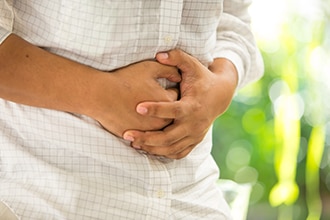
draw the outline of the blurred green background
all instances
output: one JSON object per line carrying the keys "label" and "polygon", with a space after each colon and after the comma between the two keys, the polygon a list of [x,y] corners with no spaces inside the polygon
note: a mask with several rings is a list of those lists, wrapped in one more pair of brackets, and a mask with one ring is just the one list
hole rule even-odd
{"label": "blurred green background", "polygon": [[330,0],[280,0],[276,1],[266,0],[254,0],[250,11],[252,18],[252,26],[265,63],[265,74],[263,78],[240,91],[236,96],[227,112],[217,119],[214,125],[214,145],[212,153],[221,170],[221,178],[234,180],[235,182],[252,184],[252,188],[247,219],[268,219],[295,220],[306,219],[311,220],[330,219],[330,88]]}

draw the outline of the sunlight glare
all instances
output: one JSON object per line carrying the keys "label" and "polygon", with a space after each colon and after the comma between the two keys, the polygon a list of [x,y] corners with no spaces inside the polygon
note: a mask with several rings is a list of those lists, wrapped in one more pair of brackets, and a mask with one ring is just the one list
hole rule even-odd
{"label": "sunlight glare", "polygon": [[284,0],[273,1],[269,0],[254,0],[250,8],[250,12],[252,19],[252,28],[258,39],[265,41],[271,41],[278,42],[278,37],[281,32],[281,25],[285,22],[287,13],[286,1]]}

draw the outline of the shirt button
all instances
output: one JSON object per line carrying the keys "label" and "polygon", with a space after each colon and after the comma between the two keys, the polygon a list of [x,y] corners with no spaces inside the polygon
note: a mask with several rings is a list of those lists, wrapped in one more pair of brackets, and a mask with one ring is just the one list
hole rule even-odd
{"label": "shirt button", "polygon": [[166,35],[164,38],[164,42],[167,44],[168,44],[172,43],[173,39],[174,38],[170,35]]}
{"label": "shirt button", "polygon": [[158,198],[162,198],[166,195],[165,194],[163,190],[158,190],[156,194],[156,195]]}

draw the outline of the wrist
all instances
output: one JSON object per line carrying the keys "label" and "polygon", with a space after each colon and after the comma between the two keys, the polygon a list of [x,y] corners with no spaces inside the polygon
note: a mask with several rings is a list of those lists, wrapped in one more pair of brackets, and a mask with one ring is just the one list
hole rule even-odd
{"label": "wrist", "polygon": [[209,67],[209,69],[212,73],[221,75],[226,77],[231,86],[235,87],[235,90],[238,84],[239,78],[239,76],[238,71],[233,63],[229,60],[225,58],[215,58],[213,62]]}
{"label": "wrist", "polygon": [[91,74],[85,78],[85,85],[86,86],[82,85],[81,90],[82,91],[77,99],[77,105],[79,113],[86,115],[93,118],[97,120],[101,117],[104,112],[104,105],[110,103],[105,103],[104,97],[110,94],[108,93],[114,94],[110,91],[113,91],[115,84],[112,84],[111,74],[99,71],[97,71],[93,74]]}
{"label": "wrist", "polygon": [[237,88],[238,82],[238,72],[234,64],[230,60],[223,58],[218,58],[209,66],[209,70],[213,73],[215,85],[214,95],[215,99],[215,107],[216,115],[218,116],[225,112],[229,106],[231,102]]}

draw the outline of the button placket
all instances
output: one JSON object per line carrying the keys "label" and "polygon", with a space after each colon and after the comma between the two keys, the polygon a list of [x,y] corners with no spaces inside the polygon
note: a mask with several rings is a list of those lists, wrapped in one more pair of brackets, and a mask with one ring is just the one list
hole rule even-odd
{"label": "button placket", "polygon": [[[149,155],[149,165],[150,171],[148,193],[150,205],[148,209],[147,216],[151,218],[162,215],[165,213],[170,213],[171,205],[172,186],[172,182],[171,177],[167,168],[162,161],[153,156]],[[168,216],[167,215],[163,217],[165,220]]]}
{"label": "button placket", "polygon": [[161,21],[160,28],[160,46],[163,46],[165,50],[165,48],[174,48],[176,45],[178,41],[180,31],[181,17],[182,13],[183,1],[162,1],[162,7],[161,16],[160,23]]}

